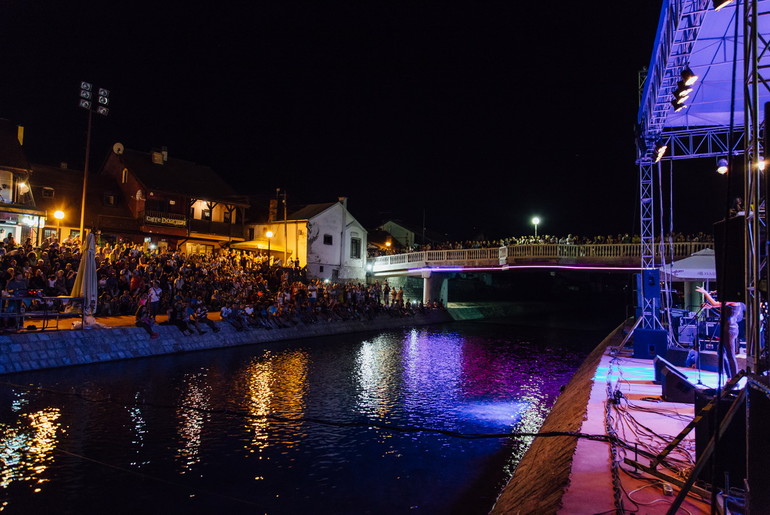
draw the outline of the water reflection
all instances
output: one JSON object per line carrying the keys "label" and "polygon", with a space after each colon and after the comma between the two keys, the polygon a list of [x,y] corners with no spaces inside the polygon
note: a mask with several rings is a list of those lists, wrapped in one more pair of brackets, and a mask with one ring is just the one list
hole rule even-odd
{"label": "water reflection", "polygon": [[[25,383],[44,387],[29,394],[6,384],[0,392],[1,486],[18,512],[30,513],[65,505],[74,513],[107,511],[117,505],[127,512],[153,506],[154,511],[181,509],[194,513],[243,512],[243,505],[220,505],[228,495],[272,513],[402,513],[416,507],[426,513],[484,513],[526,447],[505,439],[462,439],[431,431],[407,431],[411,428],[430,428],[467,433],[536,432],[558,393],[581,360],[537,347],[514,335],[478,326],[460,329],[454,326],[385,332],[365,339],[357,335],[229,349],[213,352],[37,374]],[[176,486],[190,486],[223,494],[206,505],[206,496]],[[459,510],[458,498],[470,489],[471,510]],[[318,499],[329,499],[329,506],[319,506]],[[58,445],[65,458],[53,453]]]}
{"label": "water reflection", "polygon": [[207,382],[207,372],[186,375],[184,379],[184,388],[177,412],[179,423],[177,432],[181,439],[182,445],[177,451],[177,458],[181,461],[182,473],[186,472],[194,465],[200,461],[200,451],[204,426],[210,416],[207,412],[211,409],[211,389]]}
{"label": "water reflection", "polygon": [[130,464],[137,467],[145,466],[150,462],[145,459],[142,459],[145,442],[147,435],[147,424],[146,419],[139,404],[140,396],[138,392],[134,396],[135,404],[127,408],[131,423],[129,427],[132,434],[130,443],[130,447],[135,458]]}
{"label": "water reflection", "polygon": [[[54,452],[64,431],[59,420],[61,412],[58,408],[50,407],[26,413],[22,411],[27,403],[18,398],[12,405],[17,414],[15,423],[11,424],[0,423],[0,488],[7,489],[15,482],[30,484],[35,492],[40,491],[40,485],[48,481],[45,475],[46,471],[54,462]],[[8,503],[4,501],[0,509],[5,508]]]}
{"label": "water reflection", "polygon": [[[308,388],[307,380],[309,357],[304,350],[287,351],[277,353],[267,352],[263,355],[252,359],[241,374],[238,380],[243,391],[243,406],[247,415],[244,419],[244,424],[251,437],[245,447],[250,453],[263,451],[271,445],[271,422],[268,416],[273,414],[286,418],[302,418],[305,414],[305,399]],[[282,423],[282,429],[294,429],[281,434],[281,443],[289,449],[297,444],[304,435],[299,424],[290,424]]]}

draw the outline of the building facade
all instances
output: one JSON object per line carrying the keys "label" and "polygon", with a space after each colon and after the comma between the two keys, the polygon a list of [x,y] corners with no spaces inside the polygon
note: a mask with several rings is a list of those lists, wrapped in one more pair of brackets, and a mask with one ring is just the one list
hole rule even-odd
{"label": "building facade", "polygon": [[348,210],[346,198],[340,198],[338,202],[315,204],[311,204],[289,215],[288,219],[264,223],[248,224],[247,234],[250,241],[232,247],[264,252],[268,250],[273,259],[307,268],[308,277],[333,281],[364,281],[366,276],[366,264],[367,232]]}

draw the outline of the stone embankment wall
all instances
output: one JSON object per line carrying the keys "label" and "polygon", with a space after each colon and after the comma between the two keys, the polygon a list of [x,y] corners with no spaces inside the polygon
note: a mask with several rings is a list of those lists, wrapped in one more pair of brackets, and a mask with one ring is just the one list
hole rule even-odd
{"label": "stone embankment wall", "polygon": [[412,316],[402,317],[379,316],[373,320],[322,322],[307,325],[301,324],[291,327],[271,330],[257,329],[238,332],[229,324],[222,322],[217,323],[221,330],[215,333],[207,328],[207,333],[203,335],[184,336],[176,326],[156,326],[159,337],[153,340],[143,329],[136,327],[120,327],[21,333],[0,336],[0,374],[19,372],[154,356],[251,344],[369,331],[375,331],[447,322],[454,320],[448,312],[438,310]]}

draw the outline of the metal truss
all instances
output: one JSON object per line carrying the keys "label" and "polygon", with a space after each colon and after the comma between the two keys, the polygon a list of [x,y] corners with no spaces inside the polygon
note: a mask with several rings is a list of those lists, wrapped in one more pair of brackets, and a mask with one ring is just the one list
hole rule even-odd
{"label": "metal truss", "polygon": [[711,157],[721,157],[731,155],[741,155],[745,153],[744,136],[744,128],[738,125],[731,134],[728,127],[716,126],[712,127],[683,130],[667,130],[660,134],[658,141],[665,143],[668,147],[662,160],[678,160]]}
{"label": "metal truss", "polygon": [[745,115],[744,138],[746,151],[744,155],[744,196],[746,208],[745,227],[745,282],[747,365],[752,372],[763,372],[762,351],[766,347],[767,331],[762,331],[761,311],[768,301],[767,231],[766,188],[764,174],[759,165],[762,148],[760,130],[764,113],[760,110],[759,97],[769,91],[768,80],[770,76],[763,75],[770,63],[770,46],[759,30],[759,19],[769,16],[770,12],[759,12],[759,0],[746,0],[744,4],[744,107]]}
{"label": "metal truss", "polygon": [[662,132],[670,107],[671,92],[681,77],[681,72],[687,65],[694,45],[697,40],[705,15],[710,4],[709,0],[671,0],[666,4],[662,13],[661,27],[656,44],[656,52],[652,67],[648,71],[643,98],[645,103],[639,106],[638,130],[643,139],[639,146],[639,159],[652,158],[655,143]]}

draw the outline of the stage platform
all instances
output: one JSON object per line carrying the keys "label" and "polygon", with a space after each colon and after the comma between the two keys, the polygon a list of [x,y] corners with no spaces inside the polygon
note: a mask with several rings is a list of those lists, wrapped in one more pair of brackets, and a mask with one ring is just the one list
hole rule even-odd
{"label": "stage platform", "polygon": [[[617,329],[592,354],[567,387],[541,429],[541,432],[577,432],[580,437],[537,438],[498,499],[492,513],[539,513],[586,514],[614,513],[621,504],[624,511],[651,514],[665,514],[680,491],[675,482],[656,477],[627,463],[627,458],[647,467],[651,461],[627,447],[657,455],[691,423],[695,415],[695,404],[663,400],[663,386],[656,383],[654,360],[633,358],[633,348],[618,348],[630,328],[626,325]],[[673,470],[659,464],[657,471],[685,482],[696,462],[696,432],[693,428],[669,455]],[[717,387],[718,375],[711,371],[694,368],[674,367],[685,377],[690,387],[704,392]],[[676,513],[711,514],[711,499],[705,496],[706,492],[695,488]],[[613,435],[627,445],[610,445],[607,435]]]}

